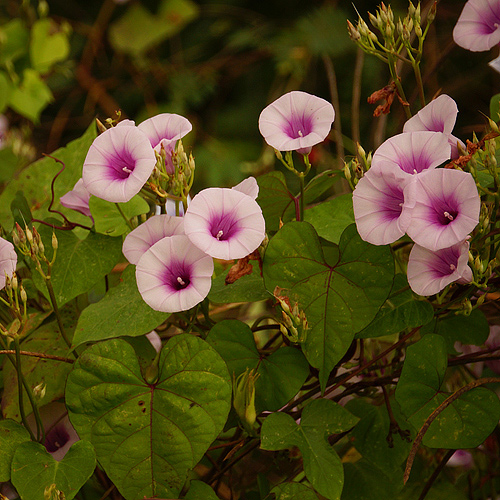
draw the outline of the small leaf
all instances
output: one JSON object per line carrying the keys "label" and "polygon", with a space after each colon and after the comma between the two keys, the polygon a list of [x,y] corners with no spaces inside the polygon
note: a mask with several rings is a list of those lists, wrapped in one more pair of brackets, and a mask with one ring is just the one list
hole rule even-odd
{"label": "small leaf", "polygon": [[140,336],[148,333],[165,321],[169,314],[155,311],[146,304],[138,291],[135,276],[135,266],[128,266],[123,273],[119,284],[115,287],[110,289],[100,301],[85,308],[79,318],[73,339],[73,348],[85,343],[125,336]]}
{"label": "small leaf", "polygon": [[413,328],[418,326],[425,325],[432,320],[434,312],[432,305],[426,300],[416,298],[409,287],[406,275],[400,274],[396,274],[390,295],[377,314],[372,322],[365,328],[356,334],[356,338],[374,338],[400,332],[407,328]]}
{"label": "small leaf", "polygon": [[26,54],[29,43],[29,32],[20,18],[15,18],[4,24],[0,28],[0,33],[2,37],[2,42],[0,45],[0,65],[4,66],[5,65],[13,62]]}
{"label": "small leaf", "polygon": [[[97,232],[111,236],[119,236],[131,231],[130,228],[115,203],[110,202],[94,196],[90,196],[89,207],[95,222],[95,228]],[[137,195],[127,202],[118,204],[126,217],[129,220],[136,216],[148,213],[150,208],[147,202],[141,196]]]}
{"label": "small leaf", "polygon": [[46,106],[53,100],[53,96],[51,90],[41,78],[37,70],[26,68],[23,73],[23,79],[21,85],[13,89],[10,99],[10,106],[13,110],[32,121],[33,123],[38,124],[41,113]]}
{"label": "small leaf", "polygon": [[[58,240],[58,247],[56,260],[51,273],[51,279],[57,303],[60,307],[75,297],[92,289],[95,284],[113,269],[122,256],[121,250],[122,244],[121,238],[114,238],[91,232],[87,236],[84,240],[80,240],[72,231],[56,230],[54,232]],[[45,246],[45,253],[50,261],[53,253],[51,245],[52,233],[52,228],[45,225],[38,228]],[[33,280],[38,289],[48,298],[48,293],[44,280],[38,272],[33,269]]]}
{"label": "small leaf", "polygon": [[58,462],[48,453],[43,445],[33,442],[25,442],[16,449],[12,463],[12,482],[23,500],[46,500],[45,491],[53,485],[64,494],[65,500],[72,500],[93,473],[96,465],[95,451],[89,441],[77,441],[70,448],[62,460]]}
{"label": "small leaf", "polygon": [[219,500],[213,489],[207,484],[201,481],[195,480],[190,482],[190,486],[188,491],[184,498],[186,500]]}
{"label": "small leaf", "polygon": [[[450,394],[443,391],[442,387],[447,365],[447,350],[444,338],[438,335],[428,334],[415,344],[408,347],[405,361],[400,379],[397,385],[395,395],[401,409],[415,429],[419,430],[431,413],[439,407]],[[479,386],[462,395],[439,414],[429,427],[423,438],[423,444],[430,447],[455,449],[474,448],[483,442],[495,428],[500,417],[500,404],[497,394]]]}
{"label": "small leaf", "polygon": [[62,31],[57,31],[57,26],[53,20],[49,18],[43,18],[36,20],[31,29],[30,57],[34,69],[43,74],[48,72],[55,63],[65,60],[69,56],[70,47],[68,37],[66,33]]}
{"label": "small leaf", "polygon": [[330,400],[321,399],[312,401],[304,408],[299,426],[290,415],[283,413],[273,413],[264,420],[261,433],[261,448],[266,450],[275,451],[297,446],[302,454],[306,476],[316,490],[322,495],[332,500],[340,499],[344,478],[342,464],[337,454],[327,441],[328,435],[347,431],[355,425],[358,419],[342,407]]}
{"label": "small leaf", "polygon": [[188,470],[194,467],[224,426],[230,408],[231,396],[231,383],[224,360],[205,341],[187,334],[181,334],[170,339],[161,352],[157,380],[152,383],[144,380],[134,349],[125,340],[115,339],[101,342],[87,349],[77,360],[66,384],[66,400],[71,421],[80,436],[91,441],[95,448],[99,462],[109,477],[127,500],[139,500],[145,497],[171,498],[177,496],[185,481]]}
{"label": "small leaf", "polygon": [[10,480],[11,474],[11,464],[16,448],[22,443],[26,441],[30,441],[30,436],[27,430],[20,424],[12,420],[7,419],[0,421],[0,482],[5,482]]}
{"label": "small leaf", "polygon": [[318,497],[314,491],[310,488],[304,484],[297,482],[285,482],[287,483],[282,483],[276,486],[271,490],[271,494],[275,494],[275,500],[318,500]]}
{"label": "small leaf", "polygon": [[339,246],[322,247],[315,229],[307,222],[289,222],[270,241],[264,257],[263,272],[266,287],[271,293],[277,285],[287,290],[291,300],[298,301],[300,309],[304,310],[309,326],[304,352],[310,364],[320,369],[320,382],[323,390],[331,370],[348,349],[356,333],[370,323],[387,297],[392,286],[394,263],[389,247],[377,247],[364,242],[357,233],[354,225],[349,226],[342,235]]}
{"label": "small leaf", "polygon": [[256,391],[256,406],[257,414],[264,410],[274,411],[280,408],[296,395],[305,381],[309,373],[309,365],[300,351],[291,347],[282,347],[277,350],[267,357],[263,357],[257,349],[252,331],[248,325],[237,320],[225,320],[216,324],[208,334],[206,341],[213,346],[226,362],[230,374],[237,377],[248,369],[257,369],[258,377],[255,385]]}

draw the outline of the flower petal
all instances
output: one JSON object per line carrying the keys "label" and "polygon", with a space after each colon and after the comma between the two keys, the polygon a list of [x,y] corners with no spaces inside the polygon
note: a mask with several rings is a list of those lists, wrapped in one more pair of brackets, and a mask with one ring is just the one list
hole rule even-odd
{"label": "flower petal", "polygon": [[13,244],[3,238],[0,237],[0,289],[4,289],[6,280],[6,275],[10,277],[15,272],[17,263],[17,255],[14,248]]}
{"label": "flower petal", "polygon": [[76,183],[71,191],[68,192],[60,198],[60,202],[64,207],[72,209],[77,211],[89,217],[92,217],[89,207],[89,201],[91,194],[85,187],[82,177]]}

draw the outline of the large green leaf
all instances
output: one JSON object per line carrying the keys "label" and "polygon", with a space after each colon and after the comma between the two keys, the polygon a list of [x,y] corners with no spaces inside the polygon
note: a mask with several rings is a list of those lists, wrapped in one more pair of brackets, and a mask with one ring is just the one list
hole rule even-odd
{"label": "large green leaf", "polygon": [[[89,207],[95,222],[95,228],[97,232],[111,236],[120,236],[130,231],[130,227],[115,203],[110,202],[94,196],[90,196]],[[148,213],[150,208],[147,202],[137,194],[128,201],[124,203],[120,203],[119,206],[127,220],[139,215]]]}
{"label": "large green leaf", "polygon": [[348,193],[318,204],[311,208],[306,210],[304,214],[304,220],[311,223],[317,232],[319,236],[339,245],[341,235],[346,228],[355,222],[352,203],[352,194]]}
{"label": "large green leaf", "polygon": [[20,424],[12,420],[7,419],[0,421],[0,482],[5,482],[10,480],[11,474],[11,464],[16,448],[22,443],[30,440],[30,436],[27,430]]}
{"label": "large green leaf", "polygon": [[[67,362],[31,356],[22,356],[21,363],[22,371],[26,381],[32,389],[42,384],[44,397],[40,396],[36,399],[37,405],[42,406],[60,398],[64,396],[64,386],[67,376],[73,366]],[[68,348],[61,335],[56,321],[51,321],[36,329],[21,345],[22,350],[38,353],[66,357],[70,357]],[[17,377],[17,372],[9,361],[4,367],[4,379],[5,385],[2,397],[2,406],[4,417],[20,421],[20,416]],[[63,322],[68,334],[72,335],[72,328],[75,323],[75,316],[73,312],[66,310],[61,311]],[[25,389],[23,400],[26,414],[30,414],[32,410]]]}
{"label": "large green leaf", "polygon": [[356,338],[374,338],[400,332],[406,328],[413,328],[418,326],[427,324],[432,319],[434,311],[432,305],[427,301],[418,298],[410,291],[406,275],[400,274],[396,274],[392,290],[390,295],[377,314],[373,321],[366,327],[356,334]]}
{"label": "large green leaf", "polygon": [[119,284],[115,287],[111,288],[99,302],[89,305],[80,315],[73,339],[73,348],[83,343],[91,342],[124,336],[140,336],[149,332],[165,321],[169,314],[153,310],[143,300],[138,290],[135,275],[135,266],[128,266],[123,273]]}
{"label": "large green leaf", "polygon": [[[122,257],[121,249],[122,245],[122,238],[114,238],[89,231],[86,238],[82,240],[71,231],[57,230],[56,228],[55,232],[58,242],[58,246],[55,264],[52,268],[51,279],[57,303],[60,307],[77,296],[88,291],[101,279],[108,274]],[[51,259],[53,254],[51,243],[52,237],[52,228],[44,225],[38,228],[45,246],[45,254]],[[33,280],[38,289],[48,296],[45,282],[39,273],[33,268]]]}
{"label": "large green leaf", "polygon": [[319,399],[311,402],[304,408],[299,426],[290,415],[283,413],[273,413],[264,420],[261,432],[261,449],[275,451],[297,446],[302,454],[306,476],[316,490],[322,495],[332,500],[340,500],[344,479],[343,468],[339,457],[335,451],[329,444],[327,439],[330,435],[347,431],[355,425],[358,419],[341,406],[328,399]]}
{"label": "large green leaf", "polygon": [[293,301],[298,300],[300,309],[304,309],[309,325],[304,351],[310,364],[320,369],[320,382],[324,390],[330,372],[348,349],[356,333],[370,323],[387,297],[392,286],[394,263],[389,247],[377,247],[364,242],[357,233],[354,225],[349,226],[342,235],[339,246],[322,247],[315,229],[307,222],[292,222],[285,225],[271,240],[267,248],[264,260],[263,271],[266,288],[271,292],[277,286],[288,290],[288,294]]}
{"label": "large green leaf", "polygon": [[282,347],[266,357],[260,354],[256,346],[252,331],[248,325],[237,320],[226,320],[218,323],[212,328],[206,339],[217,351],[226,362],[230,373],[237,377],[247,369],[256,369],[259,376],[255,383],[256,394],[255,399],[256,409],[259,414],[262,410],[274,411],[280,408],[296,395],[305,381],[309,373],[309,365],[300,351],[291,347]]}
{"label": "large green leaf", "polygon": [[47,500],[46,492],[52,485],[64,495],[64,500],[72,500],[94,471],[96,463],[95,451],[89,441],[76,441],[71,447],[61,461],[57,461],[48,453],[43,445],[33,442],[25,442],[17,448],[12,461],[12,482],[23,500]]}
{"label": "large green leaf", "polygon": [[[47,209],[51,200],[51,184],[52,180],[62,167],[51,158],[46,157],[37,161],[22,171],[17,178],[11,180],[0,195],[0,218],[3,227],[8,229],[13,223],[13,217],[10,210],[10,206],[18,191],[23,191],[30,205],[34,217],[41,219],[46,218],[48,214]],[[66,147],[60,148],[50,155],[65,163],[65,170],[58,176],[54,185],[55,199],[55,208],[68,215],[71,220],[88,224],[88,218],[70,209],[61,208],[59,198],[67,192],[72,189],[77,180],[81,177],[83,163],[89,148],[96,135],[96,128],[93,122],[81,137],[69,143]]]}
{"label": "large green leaf", "polygon": [[185,482],[187,471],[193,468],[222,429],[230,409],[231,395],[231,382],[225,363],[215,350],[199,338],[185,334],[171,338],[162,351],[158,367],[158,378],[153,382],[146,382],[133,349],[126,341],[118,339],[101,342],[89,348],[80,356],[68,378],[66,389],[66,399],[71,421],[80,436],[91,441],[95,448],[98,460],[112,481],[127,500],[137,500],[147,497],[170,498],[176,496]]}
{"label": "large green leaf", "polygon": [[[445,339],[439,335],[429,334],[407,349],[407,353],[400,379],[396,388],[396,399],[408,420],[417,430],[421,428],[428,417],[450,394],[442,389],[447,363],[447,352]],[[473,448],[481,444],[495,428],[500,417],[500,403],[496,394],[488,389],[479,387],[465,393],[440,413],[427,430],[422,443],[428,447],[457,449]]]}

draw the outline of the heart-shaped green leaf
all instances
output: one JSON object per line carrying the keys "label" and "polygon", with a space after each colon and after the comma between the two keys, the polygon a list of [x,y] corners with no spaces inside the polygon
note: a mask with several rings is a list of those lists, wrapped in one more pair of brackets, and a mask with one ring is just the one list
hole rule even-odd
{"label": "heart-shaped green leaf", "polygon": [[49,490],[52,486],[64,494],[65,500],[72,500],[94,471],[96,463],[95,453],[91,443],[82,440],[73,444],[62,460],[58,462],[48,453],[43,445],[33,442],[24,442],[17,448],[12,461],[12,481],[22,500],[46,500],[45,492]]}
{"label": "heart-shaped green leaf", "polygon": [[30,436],[27,430],[20,424],[10,419],[0,421],[0,482],[5,482],[10,480],[11,472],[11,464],[16,448],[22,443],[30,440]]}
{"label": "heart-shaped green leaf", "polygon": [[97,344],[88,349],[80,356],[68,378],[66,389],[66,399],[71,421],[80,436],[91,441],[95,448],[98,460],[110,478],[127,500],[138,500],[147,497],[170,498],[176,496],[185,482],[187,471],[195,466],[224,426],[230,408],[231,396],[231,382],[225,363],[218,353],[204,341],[196,337],[185,334],[171,338],[163,349],[159,360],[157,380],[149,383],[145,381],[133,348],[125,340],[115,339]]}
{"label": "heart-shaped green leaf", "polygon": [[[429,334],[408,348],[401,376],[396,388],[396,398],[408,420],[418,431],[432,412],[438,408],[450,394],[443,391],[442,387],[447,366],[447,352],[445,339],[439,335]],[[479,387],[465,393],[443,410],[430,425],[423,439],[423,444],[430,447],[456,449],[473,448],[481,444],[495,428],[500,417],[500,404],[497,394],[487,389]]]}
{"label": "heart-shaped green leaf", "polygon": [[392,288],[394,264],[390,249],[384,246],[377,247],[364,242],[357,233],[354,225],[349,226],[342,235],[339,246],[322,247],[315,229],[307,222],[292,222],[285,225],[271,240],[266,250],[263,267],[263,271],[266,288],[272,292],[276,286],[287,289],[290,300],[299,302],[299,308],[304,310],[309,326],[304,351],[310,364],[320,369],[320,383],[324,390],[330,372],[348,349],[356,332],[362,329],[373,319]]}
{"label": "heart-shaped green leaf", "polygon": [[355,425],[359,419],[331,400],[321,399],[312,401],[304,408],[300,424],[296,423],[290,415],[283,413],[273,413],[264,420],[261,433],[261,449],[275,451],[296,446],[300,449],[304,463],[304,471],[309,481],[318,492],[331,500],[340,500],[344,478],[342,463],[336,452],[329,444],[327,439],[329,435],[347,431]]}
{"label": "heart-shaped green leaf", "polygon": [[73,339],[73,346],[77,347],[83,343],[96,341],[123,336],[138,336],[148,333],[162,323],[170,315],[152,309],[144,302],[138,290],[135,275],[135,266],[128,266],[122,274],[120,283],[115,287],[110,289],[100,301],[85,308],[79,318]]}
{"label": "heart-shaped green leaf", "polygon": [[237,320],[226,320],[217,323],[211,330],[205,341],[213,346],[226,362],[230,373],[237,377],[247,369],[257,369],[258,377],[255,384],[255,401],[257,414],[264,410],[275,411],[288,402],[301,388],[309,373],[309,365],[300,351],[291,347],[282,347],[274,352],[269,357],[264,357],[258,352],[252,332],[249,326]]}

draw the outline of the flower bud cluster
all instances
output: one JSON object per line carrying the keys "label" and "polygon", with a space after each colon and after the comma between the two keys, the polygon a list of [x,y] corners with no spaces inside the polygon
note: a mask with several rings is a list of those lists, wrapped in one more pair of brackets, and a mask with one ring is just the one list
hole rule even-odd
{"label": "flower bud cluster", "polygon": [[308,324],[306,316],[304,311],[300,309],[298,304],[296,301],[292,306],[289,298],[287,295],[283,295],[284,290],[278,287],[276,287],[274,291],[274,296],[277,300],[281,308],[282,317],[280,324],[280,331],[291,343],[301,343],[305,342],[307,336]]}

